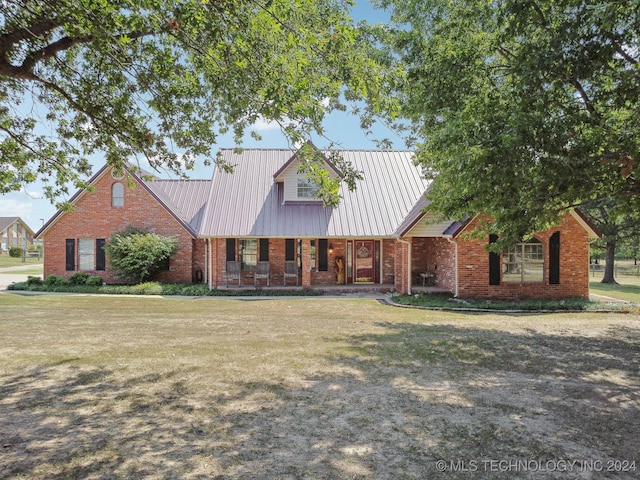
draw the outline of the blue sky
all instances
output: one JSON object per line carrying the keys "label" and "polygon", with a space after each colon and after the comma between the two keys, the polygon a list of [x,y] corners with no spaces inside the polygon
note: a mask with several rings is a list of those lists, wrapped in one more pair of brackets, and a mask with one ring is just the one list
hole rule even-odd
{"label": "blue sky", "polygon": [[[373,129],[373,135],[368,137],[360,128],[357,117],[344,113],[335,113],[328,117],[325,122],[326,136],[340,148],[349,149],[376,149],[375,139],[388,138],[394,142],[394,148],[401,149],[405,148],[404,144],[391,130],[380,124]],[[57,210],[48,200],[41,197],[41,191],[42,185],[35,183],[27,186],[24,192],[0,195],[0,217],[9,216],[19,216],[36,232]],[[246,148],[287,148],[288,144],[276,125],[264,122],[255,125],[255,129],[263,136],[262,141],[258,142],[247,136],[243,145]],[[385,12],[374,10],[369,1],[359,0],[351,13],[355,21],[366,20],[372,22],[384,22],[389,19]],[[209,178],[213,172],[212,167],[205,167],[200,162],[193,172],[189,172],[190,178]],[[220,136],[216,148],[231,148],[235,146],[231,135]],[[101,158],[97,157],[92,159],[95,173],[103,164]],[[326,146],[327,139],[313,139],[321,147]]]}

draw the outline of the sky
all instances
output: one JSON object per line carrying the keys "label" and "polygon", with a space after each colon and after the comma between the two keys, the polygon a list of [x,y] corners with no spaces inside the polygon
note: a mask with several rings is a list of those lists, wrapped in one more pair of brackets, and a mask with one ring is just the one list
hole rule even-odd
{"label": "sky", "polygon": [[[324,124],[326,135],[339,149],[376,149],[375,139],[388,138],[393,142],[393,148],[404,150],[405,146],[401,139],[388,128],[383,125],[374,126],[372,135],[367,136],[360,126],[357,117],[347,113],[336,112],[327,117]],[[55,206],[41,194],[42,185],[37,182],[26,186],[24,191],[0,195],[0,217],[21,217],[34,231],[38,231],[56,212]],[[288,143],[275,123],[259,122],[253,128],[263,137],[259,143],[248,136],[242,146],[246,148],[289,148]],[[385,12],[374,10],[369,1],[357,0],[351,15],[355,21],[366,20],[373,23],[388,21],[388,16]],[[196,168],[188,173],[190,178],[210,178],[213,172],[213,167],[206,167],[199,161]],[[214,150],[221,148],[233,148],[235,145],[231,134],[220,136]],[[104,165],[102,159],[98,156],[91,159],[95,172]],[[319,147],[325,146],[329,142],[325,139],[317,139]],[[70,197],[76,192],[71,191]]]}

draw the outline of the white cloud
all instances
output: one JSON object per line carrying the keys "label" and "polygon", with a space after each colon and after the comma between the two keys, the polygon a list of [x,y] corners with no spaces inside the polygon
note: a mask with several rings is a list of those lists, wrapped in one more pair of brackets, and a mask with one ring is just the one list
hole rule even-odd
{"label": "white cloud", "polygon": [[[30,199],[20,200],[15,198],[5,197],[0,199],[0,216],[9,217],[17,216],[23,218],[30,216],[33,209],[33,204]],[[14,194],[10,196],[16,195]]]}
{"label": "white cloud", "polygon": [[253,129],[259,132],[269,131],[274,130],[278,130],[281,128],[278,122],[272,120],[268,121],[262,117],[259,118],[252,126]]}

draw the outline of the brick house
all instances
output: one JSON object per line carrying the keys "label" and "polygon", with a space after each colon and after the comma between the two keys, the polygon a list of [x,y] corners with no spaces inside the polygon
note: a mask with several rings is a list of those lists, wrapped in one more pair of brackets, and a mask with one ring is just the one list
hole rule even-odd
{"label": "brick house", "polygon": [[[71,199],[74,211],[56,213],[35,236],[44,238],[45,252],[44,273],[67,276],[79,270],[102,275],[107,282],[119,282],[109,269],[102,247],[114,231],[133,225],[178,238],[179,250],[157,280],[182,283],[205,282],[211,288],[333,288],[354,290],[365,287],[409,293],[432,289],[448,291],[462,298],[563,298],[588,296],[589,243],[599,234],[577,210],[567,214],[561,224],[501,253],[489,253],[485,247],[493,236],[479,242],[463,234],[480,221],[478,216],[463,223],[454,221],[436,222],[424,210],[428,203],[424,196],[429,185],[413,162],[411,151],[341,151],[341,157],[364,175],[353,192],[341,183],[341,203],[335,207],[325,207],[315,196],[314,188],[299,171],[300,159],[298,152],[281,149],[247,149],[239,153],[230,149],[221,151],[221,160],[235,168],[232,174],[216,168],[210,180],[146,180],[129,170],[126,179],[115,177],[106,165],[91,179],[92,191],[82,190]],[[338,168],[325,158],[328,172],[334,179],[342,176]]]}
{"label": "brick house", "polygon": [[19,217],[0,217],[0,253],[7,251],[12,247],[19,247],[25,250],[33,245],[34,237],[34,231]]}

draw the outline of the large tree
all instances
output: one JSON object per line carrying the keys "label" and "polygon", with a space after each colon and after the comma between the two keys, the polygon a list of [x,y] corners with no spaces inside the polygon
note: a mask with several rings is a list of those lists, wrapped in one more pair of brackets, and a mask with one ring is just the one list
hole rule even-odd
{"label": "large tree", "polygon": [[239,143],[248,128],[259,119],[278,121],[295,144],[313,131],[322,133],[322,118],[333,109],[344,109],[344,99],[354,101],[367,96],[386,101],[379,93],[379,66],[363,54],[363,44],[349,15],[349,0],[0,0],[0,194],[17,190],[38,179],[47,181],[46,196],[59,200],[70,187],[84,187],[91,170],[88,155],[103,154],[108,164],[122,170],[124,163],[144,156],[152,166],[183,174],[198,157],[212,158],[217,134],[232,130]]}
{"label": "large tree", "polygon": [[631,243],[638,238],[638,234],[640,230],[640,210],[631,208],[621,200],[607,199],[584,203],[581,210],[590,217],[603,236],[598,243],[605,248],[605,268],[602,283],[615,284],[615,262],[618,246]]}
{"label": "large tree", "polygon": [[501,234],[503,243],[516,241],[555,222],[568,208],[587,200],[602,198],[624,199],[629,208],[639,210],[640,178],[636,164],[640,147],[640,4],[637,0],[615,1],[557,0],[380,0],[377,4],[390,9],[397,27],[385,30],[384,44],[389,46],[389,58],[399,60],[406,70],[406,78],[394,84],[417,147],[418,159],[435,181],[428,195],[432,208],[451,219],[483,211],[495,219],[487,228]]}

